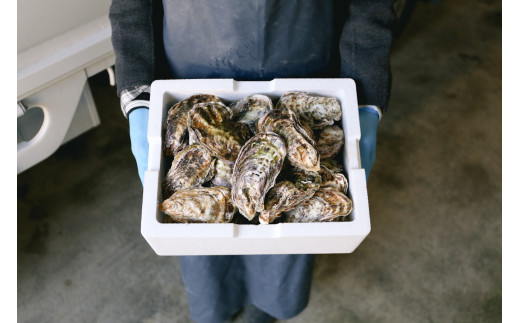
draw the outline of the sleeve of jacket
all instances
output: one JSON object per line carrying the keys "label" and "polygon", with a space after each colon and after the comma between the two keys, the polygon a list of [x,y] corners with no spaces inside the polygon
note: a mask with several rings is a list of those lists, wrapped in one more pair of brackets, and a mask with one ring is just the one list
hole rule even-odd
{"label": "sleeve of jacket", "polygon": [[374,105],[380,107],[383,112],[387,110],[390,97],[391,84],[390,51],[392,44],[392,31],[395,20],[395,14],[392,0],[351,0],[348,9],[348,15],[340,37],[341,77],[346,77],[354,79],[357,88],[359,105]]}
{"label": "sleeve of jacket", "polygon": [[151,0],[113,0],[109,10],[109,17],[112,29],[112,42],[116,57],[115,61],[117,92],[119,97],[123,91],[129,91],[136,88],[151,84],[154,79],[154,43],[152,17],[152,5]]}

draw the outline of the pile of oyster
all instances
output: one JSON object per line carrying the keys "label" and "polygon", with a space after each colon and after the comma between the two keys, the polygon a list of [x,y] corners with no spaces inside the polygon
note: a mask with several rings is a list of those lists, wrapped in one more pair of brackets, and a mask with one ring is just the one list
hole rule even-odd
{"label": "pile of oyster", "polygon": [[352,202],[347,196],[348,183],[341,166],[339,153],[344,143],[344,132],[336,123],[342,116],[340,104],[335,98],[315,95],[307,92],[287,92],[281,96],[275,106],[270,98],[264,95],[254,94],[226,105],[220,98],[209,94],[196,94],[170,107],[164,126],[164,154],[173,161],[163,181],[162,190],[165,200],[159,205],[160,210],[169,216],[168,222],[209,223],[260,223],[337,221],[352,213]]}

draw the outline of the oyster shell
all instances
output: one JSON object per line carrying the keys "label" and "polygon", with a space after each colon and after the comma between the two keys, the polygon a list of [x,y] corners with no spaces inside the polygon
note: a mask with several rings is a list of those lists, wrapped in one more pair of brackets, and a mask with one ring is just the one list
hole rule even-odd
{"label": "oyster shell", "polygon": [[318,222],[333,221],[336,217],[346,216],[350,214],[352,210],[352,201],[343,193],[333,188],[319,188],[311,198],[306,200],[294,208],[286,212],[286,222]]}
{"label": "oyster shell", "polygon": [[306,131],[301,126],[296,113],[289,109],[284,108],[270,111],[258,121],[258,129],[262,132],[273,132],[281,136],[287,142],[287,155],[288,159],[292,165],[310,171],[319,171],[319,167],[320,159],[319,154],[315,147],[315,142],[308,136]]}
{"label": "oyster shell", "polygon": [[320,188],[321,178],[318,172],[309,172],[299,169],[294,169],[285,176],[292,180],[283,180],[276,183],[268,193],[265,199],[265,207],[259,216],[260,223],[264,224],[271,223],[277,218],[281,216],[283,212],[290,210],[307,199],[312,197],[315,192]]}
{"label": "oyster shell", "polygon": [[234,117],[233,120],[242,123],[247,124],[249,128],[254,134],[258,133],[257,125],[257,121],[262,117],[268,112],[273,109],[273,104],[270,98],[264,95],[258,94],[252,94],[241,100],[234,101],[230,106],[230,108],[233,112]]}
{"label": "oyster shell", "polygon": [[233,172],[233,168],[234,164],[232,163],[217,159],[215,163],[215,169],[214,176],[210,182],[212,186],[223,186],[231,189],[231,177]]}
{"label": "oyster shell", "polygon": [[306,123],[302,123],[300,120],[299,123],[301,127],[305,132],[307,136],[315,142],[315,135],[313,130],[310,126],[310,125]]}
{"label": "oyster shell", "polygon": [[324,158],[320,160],[320,165],[323,166],[324,166],[334,173],[340,173],[344,172],[344,169],[340,162],[339,163],[336,159],[330,158]]}
{"label": "oyster shell", "polygon": [[193,188],[182,189],[176,192],[169,198],[164,201],[159,207],[160,210],[171,217],[175,222],[198,223],[204,222],[209,223],[228,223],[232,221],[233,214],[237,211],[231,200],[231,193],[229,189],[224,187],[191,187]]}
{"label": "oyster shell", "polygon": [[323,127],[327,125],[332,125],[336,121],[340,120],[342,116],[342,112],[341,107],[337,99],[332,97],[314,95],[306,92],[296,91],[285,93],[281,96],[275,109],[288,108],[296,112],[303,123],[307,123],[314,129]]}
{"label": "oyster shell", "polygon": [[327,188],[334,188],[345,194],[347,193],[348,185],[348,181],[344,174],[340,172],[336,172],[331,170],[324,165],[321,165],[321,168],[319,172],[320,176],[321,176],[322,182],[320,187]]}
{"label": "oyster shell", "polygon": [[198,94],[192,96],[177,103],[170,108],[164,126],[165,131],[164,140],[164,150],[167,155],[173,156],[188,145],[188,124],[187,126],[188,118],[188,114],[195,104],[206,102],[215,102],[222,103],[222,101],[216,96],[208,94]]}
{"label": "oyster shell", "polygon": [[210,150],[215,156],[226,161],[234,162],[237,157],[241,147],[251,135],[247,125],[231,121],[231,110],[224,105],[212,102],[196,104],[189,113],[188,122],[190,142],[191,141],[200,143]]}
{"label": "oyster shell", "polygon": [[319,153],[321,158],[326,158],[331,157],[338,153],[341,149],[344,143],[344,132],[338,125],[334,125],[324,127],[322,131],[319,134],[318,139],[316,143],[316,147]]}
{"label": "oyster shell", "polygon": [[281,137],[273,133],[259,133],[248,140],[241,149],[234,166],[232,177],[232,200],[238,208],[241,214],[249,220],[253,219],[257,212],[263,211],[264,207],[264,197],[269,190],[275,183],[276,178],[281,170],[287,151],[284,141]]}
{"label": "oyster shell", "polygon": [[211,155],[210,151],[200,144],[195,144],[189,146],[175,156],[171,166],[163,182],[163,192],[164,196],[169,196],[181,189],[201,185],[211,179],[214,173],[215,158]]}

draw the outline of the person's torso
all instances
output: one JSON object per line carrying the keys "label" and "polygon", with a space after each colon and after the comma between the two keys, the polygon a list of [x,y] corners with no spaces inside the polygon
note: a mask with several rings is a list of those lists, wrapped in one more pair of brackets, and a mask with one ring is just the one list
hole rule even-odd
{"label": "person's torso", "polygon": [[329,64],[334,45],[333,1],[325,0],[309,0],[303,1],[283,0],[163,0],[164,15],[163,24],[163,39],[165,52],[174,78],[232,78],[244,80],[258,80],[285,77],[313,77],[318,76],[325,71]]}

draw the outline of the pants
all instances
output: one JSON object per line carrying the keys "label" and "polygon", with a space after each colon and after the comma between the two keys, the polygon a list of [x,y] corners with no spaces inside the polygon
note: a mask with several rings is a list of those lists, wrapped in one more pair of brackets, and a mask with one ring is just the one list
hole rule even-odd
{"label": "pants", "polygon": [[279,319],[287,319],[300,313],[307,305],[309,298],[314,262],[314,255],[247,255],[243,256],[180,256],[182,274],[191,317],[195,321],[199,323],[220,322],[227,320],[247,304],[252,304],[270,315]]}

